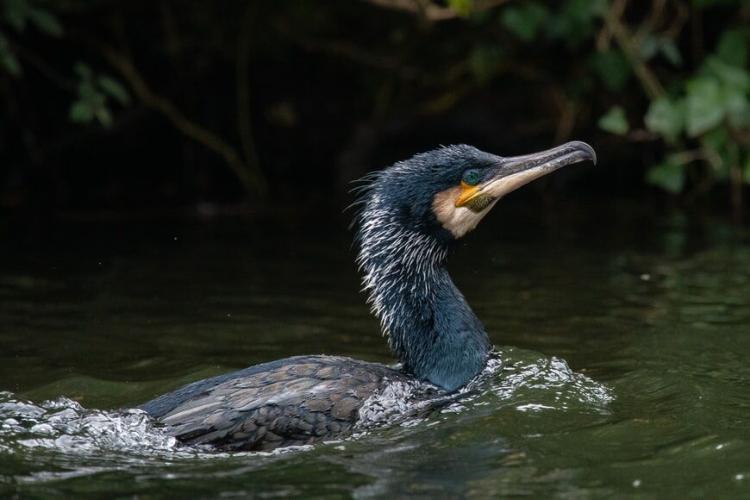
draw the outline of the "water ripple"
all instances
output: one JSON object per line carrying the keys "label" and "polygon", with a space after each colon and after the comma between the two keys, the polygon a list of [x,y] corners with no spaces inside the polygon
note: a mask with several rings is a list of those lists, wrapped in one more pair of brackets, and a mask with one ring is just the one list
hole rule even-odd
{"label": "water ripple", "polygon": [[21,447],[29,449],[53,449],[63,454],[94,455],[102,451],[145,454],[161,451],[174,452],[178,445],[176,439],[162,432],[144,411],[133,409],[115,411],[89,410],[72,400],[63,397],[37,405],[15,399],[12,393],[2,392],[0,396],[0,452],[15,452]]}
{"label": "water ripple", "polygon": [[[187,459],[247,456],[271,456],[312,447],[298,447],[271,453],[251,453],[237,454],[215,453],[207,446],[183,446],[173,437],[167,434],[144,411],[133,409],[112,411],[87,409],[75,401],[64,397],[36,404],[18,399],[10,392],[0,392],[0,453],[36,462],[36,470],[18,479],[22,482],[40,482],[78,477],[118,469],[168,463]],[[393,383],[360,410],[364,421],[354,439],[361,439],[374,428],[399,422],[404,428],[420,425],[426,421],[428,426],[438,424],[440,413],[471,413],[470,408],[486,408],[493,411],[503,407],[515,408],[519,412],[568,411],[605,412],[613,396],[608,388],[570,369],[565,361],[518,349],[506,348],[493,354],[484,372],[457,394],[437,396],[434,387],[416,382],[412,384]],[[439,407],[438,417],[431,422],[429,413]]]}

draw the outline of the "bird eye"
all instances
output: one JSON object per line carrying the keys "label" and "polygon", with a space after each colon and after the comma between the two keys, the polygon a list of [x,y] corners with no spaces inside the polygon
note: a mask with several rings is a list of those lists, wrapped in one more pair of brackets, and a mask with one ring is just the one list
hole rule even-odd
{"label": "bird eye", "polygon": [[468,185],[473,186],[477,185],[481,179],[481,174],[479,170],[475,169],[469,169],[464,172],[462,180]]}

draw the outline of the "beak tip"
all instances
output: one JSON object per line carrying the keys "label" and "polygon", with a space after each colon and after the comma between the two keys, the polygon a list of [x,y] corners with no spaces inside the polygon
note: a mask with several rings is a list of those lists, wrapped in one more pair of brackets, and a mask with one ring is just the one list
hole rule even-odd
{"label": "beak tip", "polygon": [[572,141],[571,145],[576,149],[584,153],[586,157],[585,159],[589,159],[595,166],[598,160],[597,155],[593,147],[587,143],[582,141]]}

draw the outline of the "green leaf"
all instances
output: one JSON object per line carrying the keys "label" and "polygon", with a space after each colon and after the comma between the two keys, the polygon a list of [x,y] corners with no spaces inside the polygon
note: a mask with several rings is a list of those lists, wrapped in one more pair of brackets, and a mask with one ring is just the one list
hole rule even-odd
{"label": "green leaf", "polygon": [[11,76],[18,77],[22,76],[22,70],[19,62],[12,50],[6,38],[0,32],[0,66],[6,70]]}
{"label": "green leaf", "polygon": [[748,61],[748,49],[749,37],[743,32],[739,30],[726,30],[721,36],[716,49],[716,54],[724,63],[740,68],[745,67]]}
{"label": "green leaf", "polygon": [[99,122],[106,128],[110,128],[113,122],[112,114],[106,106],[100,106],[95,111],[95,115]]}
{"label": "green leaf", "polygon": [[93,119],[94,115],[94,110],[87,101],[79,100],[72,104],[70,109],[69,116],[70,120],[75,123],[89,123]]}
{"label": "green leaf", "polygon": [[641,58],[647,61],[656,55],[659,50],[660,46],[660,40],[656,37],[650,34],[643,37],[639,49],[640,54]]}
{"label": "green leaf", "polygon": [[20,77],[22,74],[22,70],[19,62],[15,55],[10,52],[6,52],[4,53],[0,53],[0,63],[5,70],[12,76],[16,77]]}
{"label": "green leaf", "polygon": [[627,134],[630,129],[630,126],[624,110],[619,106],[613,106],[600,118],[598,124],[601,129],[616,135],[622,135]]}
{"label": "green leaf", "polygon": [[730,135],[727,127],[718,127],[708,132],[699,138],[701,146],[705,151],[710,152],[712,170],[711,171],[714,178],[721,179],[725,179],[729,173],[730,158],[729,153],[733,146],[733,140]]}
{"label": "green leaf", "polygon": [[124,86],[117,80],[111,77],[102,75],[98,79],[99,87],[108,95],[112,97],[123,105],[128,105],[130,102],[130,97]]}
{"label": "green leaf", "polygon": [[623,90],[631,75],[631,67],[622,53],[618,50],[607,50],[609,51],[595,53],[591,61],[591,63],[598,76],[609,90],[617,92]]}
{"label": "green leaf", "polygon": [[685,182],[685,175],[684,166],[667,160],[650,168],[647,173],[646,177],[646,181],[650,184],[657,186],[671,193],[678,193],[683,190]]}
{"label": "green leaf", "polygon": [[718,154],[718,152],[725,150],[728,143],[731,140],[728,131],[724,126],[713,130],[707,133],[700,138],[700,140],[702,147],[706,148]]}
{"label": "green leaf", "polygon": [[93,72],[90,67],[86,64],[80,61],[77,61],[74,66],[74,72],[83,80],[93,80]]}
{"label": "green leaf", "polygon": [[618,135],[626,134],[630,129],[624,110],[619,106],[614,106],[604,115],[599,119],[598,124],[600,128],[608,132]]}
{"label": "green leaf", "polygon": [[743,92],[750,90],[750,73],[742,67],[736,67],[726,63],[721,59],[716,56],[709,56],[706,60],[705,69],[715,76],[725,85],[731,87],[738,89]]}
{"label": "green leaf", "polygon": [[48,35],[56,37],[59,37],[63,35],[63,29],[57,18],[49,11],[41,8],[31,8],[28,12],[28,16],[31,21],[39,30]]}
{"label": "green leaf", "polygon": [[683,63],[680,51],[674,41],[665,37],[659,37],[651,35],[646,35],[642,40],[639,49],[641,57],[647,61],[660,53],[674,66],[679,66]]}
{"label": "green leaf", "polygon": [[743,177],[744,181],[746,184],[750,184],[750,153],[746,154],[745,162],[743,170]]}
{"label": "green leaf", "polygon": [[20,32],[24,31],[28,15],[29,7],[27,0],[5,0],[4,5],[4,10],[5,18],[10,25],[18,31]]}
{"label": "green leaf", "polygon": [[664,56],[673,66],[677,67],[681,66],[683,61],[682,56],[677,46],[673,40],[664,38],[660,46],[660,51]]}
{"label": "green leaf", "polygon": [[734,127],[739,129],[746,128],[750,128],[750,103],[748,100],[748,95],[738,91],[733,91],[729,89],[725,89],[725,107],[729,121]]}
{"label": "green leaf", "polygon": [[649,109],[644,119],[647,128],[652,132],[659,134],[669,141],[674,141],[680,134],[684,128],[685,116],[685,106],[683,101],[672,101],[668,98],[664,97],[655,100],[650,104]]}
{"label": "green leaf", "polygon": [[605,10],[607,4],[606,0],[566,0],[555,14],[549,17],[547,32],[551,39],[560,39],[570,46],[575,48],[594,34],[594,22],[597,16],[601,16]]}
{"label": "green leaf", "polygon": [[502,52],[498,46],[482,45],[474,48],[471,53],[469,59],[469,67],[476,80],[480,83],[488,83],[497,73],[502,56]]}
{"label": "green leaf", "polygon": [[90,81],[84,80],[79,83],[78,87],[78,91],[79,97],[83,100],[87,100],[92,101],[96,99],[96,96],[100,94],[99,92]]}
{"label": "green leaf", "polygon": [[690,80],[687,84],[686,119],[686,128],[689,136],[696,137],[718,125],[723,119],[725,115],[723,93],[718,81],[713,78],[700,77]]}
{"label": "green leaf", "polygon": [[449,7],[460,15],[463,16],[467,16],[472,13],[473,5],[473,0],[449,0],[448,3]]}
{"label": "green leaf", "polygon": [[522,40],[528,42],[535,38],[540,28],[549,15],[548,11],[544,6],[534,2],[524,2],[518,6],[510,7],[504,9],[501,19],[502,24],[515,35]]}

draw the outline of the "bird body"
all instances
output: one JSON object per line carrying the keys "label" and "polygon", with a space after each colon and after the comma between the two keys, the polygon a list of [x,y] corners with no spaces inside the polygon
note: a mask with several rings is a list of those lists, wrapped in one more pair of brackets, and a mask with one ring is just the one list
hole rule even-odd
{"label": "bird body", "polygon": [[596,161],[593,149],[585,143],[574,141],[546,151],[518,157],[499,157],[466,145],[450,146],[419,154],[373,175],[363,190],[357,222],[358,263],[363,275],[363,285],[390,347],[401,363],[400,369],[341,357],[321,356],[294,357],[253,366],[240,371],[196,382],[144,404],[142,408],[165,425],[170,433],[187,444],[211,444],[228,449],[257,450],[295,444],[304,444],[350,432],[373,414],[371,402],[395,384],[421,387],[421,396],[454,393],[483,371],[491,351],[491,344],[482,324],[452,281],[444,265],[452,245],[480,222],[501,197],[525,184],[563,166],[586,159]]}
{"label": "bird body", "polygon": [[298,356],[252,366],[242,370],[193,383],[141,406],[145,411],[165,424],[180,441],[189,444],[209,443],[223,449],[238,450],[265,450],[283,446],[308,444],[319,439],[351,431],[359,420],[359,412],[368,399],[380,393],[387,384],[410,381],[409,377],[402,372],[380,364],[333,356]]}

